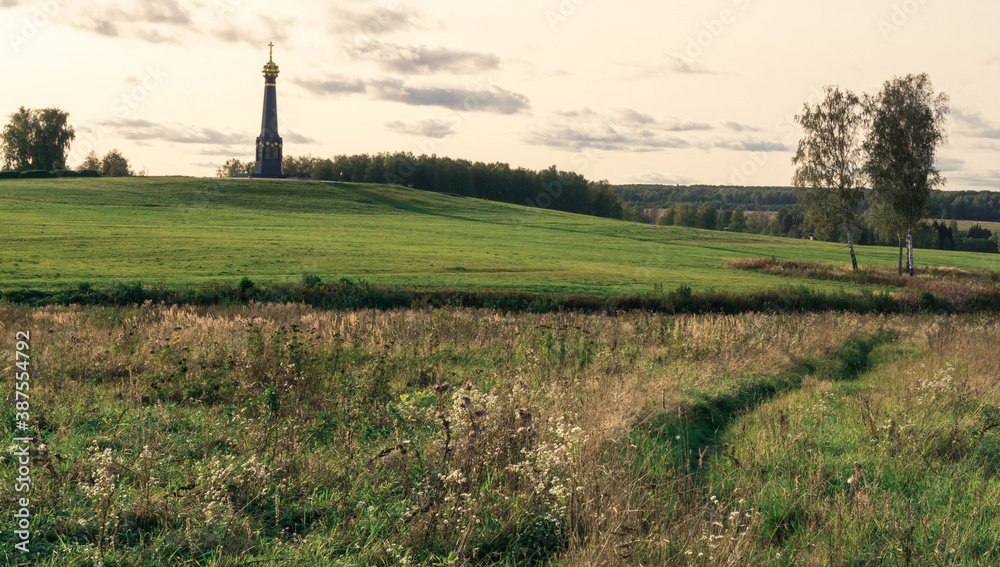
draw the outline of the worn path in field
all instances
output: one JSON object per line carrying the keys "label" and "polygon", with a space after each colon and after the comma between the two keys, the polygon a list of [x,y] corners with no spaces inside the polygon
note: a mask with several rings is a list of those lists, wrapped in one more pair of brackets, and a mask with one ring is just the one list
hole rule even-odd
{"label": "worn path in field", "polygon": [[[718,450],[718,442],[738,418],[751,413],[763,403],[798,389],[805,378],[811,376],[826,380],[845,381],[854,380],[869,369],[869,355],[877,346],[897,339],[896,335],[886,330],[866,337],[852,337],[843,342],[836,350],[821,357],[799,360],[787,371],[771,376],[741,376],[735,379],[732,387],[719,394],[699,400],[677,413],[666,412],[653,418],[635,432],[672,456],[677,470],[688,470],[697,475],[704,475],[710,468],[710,459]],[[682,453],[673,450],[679,440],[682,447],[691,449]]]}

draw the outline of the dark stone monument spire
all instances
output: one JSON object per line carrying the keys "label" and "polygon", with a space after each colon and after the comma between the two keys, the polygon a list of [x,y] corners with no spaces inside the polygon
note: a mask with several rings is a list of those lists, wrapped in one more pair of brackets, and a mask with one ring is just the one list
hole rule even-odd
{"label": "dark stone monument spire", "polygon": [[262,122],[260,135],[256,138],[256,157],[253,177],[266,178],[284,178],[282,163],[282,139],[278,133],[278,121],[276,101],[276,79],[279,73],[278,67],[273,61],[273,43],[269,43],[270,51],[270,61],[264,65],[263,74],[265,81]]}

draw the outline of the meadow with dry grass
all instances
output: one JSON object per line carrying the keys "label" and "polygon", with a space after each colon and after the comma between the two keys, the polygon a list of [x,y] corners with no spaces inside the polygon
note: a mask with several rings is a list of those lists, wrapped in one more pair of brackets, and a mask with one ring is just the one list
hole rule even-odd
{"label": "meadow with dry grass", "polygon": [[[30,330],[32,427],[42,443],[32,455],[32,554],[16,553],[10,529],[0,532],[5,562],[44,566],[131,565],[1000,565],[1000,320],[984,315],[747,314],[743,315],[515,314],[461,308],[327,311],[300,305],[255,304],[233,307],[182,307],[150,304],[131,307],[0,307],[0,361],[13,365],[15,332]],[[0,501],[13,502],[17,464],[9,450],[1,464]],[[14,394],[7,388],[0,428],[13,446]]]}

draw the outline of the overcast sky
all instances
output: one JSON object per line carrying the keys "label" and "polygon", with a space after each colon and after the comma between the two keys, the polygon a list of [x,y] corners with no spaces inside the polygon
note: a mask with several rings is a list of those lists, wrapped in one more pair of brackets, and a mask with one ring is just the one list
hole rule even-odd
{"label": "overcast sky", "polygon": [[278,104],[285,155],[330,155],[406,151],[509,164],[536,169],[552,165],[616,183],[790,185],[790,160],[800,134],[792,119],[805,102],[818,102],[821,87],[831,83],[860,92],[876,92],[885,80],[910,73],[928,72],[936,90],[950,94],[949,143],[940,153],[939,165],[952,189],[1000,189],[1000,41],[996,40],[1000,3],[986,0],[506,0],[502,2],[383,0],[298,1],[218,0],[105,0],[0,0],[0,26],[5,78],[0,92],[0,119],[17,109],[56,106],[68,111],[77,133],[69,164],[75,167],[89,150],[120,149],[136,169],[147,168],[151,175],[211,175],[227,158],[252,159],[260,122],[267,43],[275,42],[274,61],[279,65]]}

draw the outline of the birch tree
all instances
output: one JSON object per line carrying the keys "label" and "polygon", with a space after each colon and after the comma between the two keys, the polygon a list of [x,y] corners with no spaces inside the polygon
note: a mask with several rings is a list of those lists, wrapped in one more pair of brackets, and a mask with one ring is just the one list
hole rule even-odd
{"label": "birch tree", "polygon": [[792,161],[796,168],[792,179],[798,201],[805,208],[808,219],[819,228],[828,230],[844,225],[853,270],[858,270],[858,265],[853,244],[852,229],[857,222],[864,200],[863,180],[864,174],[864,160],[863,147],[866,118],[861,99],[850,91],[829,85],[825,90],[825,99],[815,106],[805,105],[802,114],[795,116],[796,122],[805,130]]}
{"label": "birch tree", "polygon": [[914,275],[913,246],[913,227],[927,214],[931,190],[943,184],[944,180],[934,166],[936,150],[945,140],[944,120],[949,110],[947,94],[935,94],[928,74],[910,75],[885,82],[880,93],[866,101],[871,119],[871,129],[864,145],[867,156],[865,170],[871,183],[873,206],[884,209],[876,212],[876,217],[890,219],[905,231],[907,257],[906,268],[909,275]]}

